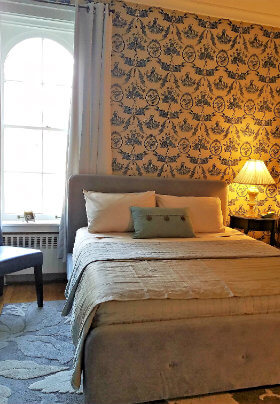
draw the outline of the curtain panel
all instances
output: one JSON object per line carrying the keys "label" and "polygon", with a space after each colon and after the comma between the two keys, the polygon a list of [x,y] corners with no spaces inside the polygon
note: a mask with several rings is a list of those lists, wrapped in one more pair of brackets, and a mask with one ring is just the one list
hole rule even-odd
{"label": "curtain panel", "polygon": [[110,103],[111,69],[112,25],[112,20],[109,10],[109,6],[101,3],[89,4],[88,10],[79,8],[76,3],[75,31],[74,36],[74,71],[72,101],[67,150],[65,201],[60,225],[59,238],[59,258],[66,260],[67,214],[67,206],[68,180],[72,174],[112,174],[111,137],[111,114]]}

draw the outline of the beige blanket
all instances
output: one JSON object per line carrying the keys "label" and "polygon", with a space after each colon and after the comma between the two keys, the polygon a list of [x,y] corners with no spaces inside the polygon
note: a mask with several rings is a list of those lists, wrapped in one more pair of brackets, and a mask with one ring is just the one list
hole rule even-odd
{"label": "beige blanket", "polygon": [[66,297],[67,301],[62,314],[67,315],[71,309],[76,289],[83,271],[91,262],[106,261],[129,261],[158,260],[187,260],[203,258],[237,258],[242,257],[247,258],[267,256],[280,256],[280,252],[271,246],[247,237],[245,239],[228,241],[223,239],[204,240],[190,239],[187,242],[183,241],[172,242],[150,241],[143,241],[128,239],[124,242],[110,241],[97,238],[93,239],[89,234],[89,237],[78,239],[74,246],[73,255],[73,272],[66,288]]}
{"label": "beige blanket", "polygon": [[[68,312],[73,305],[72,327],[73,341],[76,346],[76,350],[72,383],[75,388],[79,388],[81,373],[81,355],[85,338],[91,325],[99,304],[107,301],[116,300],[175,299],[210,298],[228,298],[248,293],[259,294],[263,285],[262,276],[255,276],[253,271],[247,271],[248,267],[258,268],[259,262],[264,270],[269,267],[273,267],[271,275],[266,283],[274,281],[275,293],[280,293],[280,260],[267,257],[280,257],[280,251],[270,246],[252,239],[247,238],[242,240],[234,240],[230,242],[225,240],[201,241],[195,240],[186,242],[144,242],[138,243],[134,240],[125,243],[97,241],[89,243],[83,241],[80,246],[75,246],[73,257],[74,261],[74,271],[67,288],[67,301],[64,313]],[[246,279],[251,282],[251,287],[247,288],[249,282],[244,282],[244,273]],[[257,259],[253,266],[249,263]]]}

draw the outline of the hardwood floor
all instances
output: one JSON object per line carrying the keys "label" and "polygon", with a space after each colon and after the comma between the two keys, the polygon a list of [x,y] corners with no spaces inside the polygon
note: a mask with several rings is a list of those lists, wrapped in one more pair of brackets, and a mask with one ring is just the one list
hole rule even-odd
{"label": "hardwood floor", "polygon": [[[4,287],[4,291],[3,296],[0,297],[0,314],[4,304],[24,302],[29,302],[36,301],[36,293],[34,284],[11,284]],[[51,282],[53,283],[44,283],[44,301],[51,300],[64,300],[64,292],[66,283],[62,282],[55,282],[57,283]]]}

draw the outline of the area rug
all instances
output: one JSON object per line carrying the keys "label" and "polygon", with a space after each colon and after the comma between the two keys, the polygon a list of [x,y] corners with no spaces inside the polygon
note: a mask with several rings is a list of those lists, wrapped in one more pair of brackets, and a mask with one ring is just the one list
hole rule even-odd
{"label": "area rug", "polygon": [[[36,303],[26,303],[5,305],[0,316],[0,404],[83,404],[83,391],[75,392],[72,388],[70,383],[73,352],[70,330],[70,317],[60,317],[64,301],[53,301],[44,303],[44,308],[39,309]],[[252,389],[220,394],[203,396],[199,397],[155,402],[159,404],[270,404],[280,403],[280,386],[273,386],[264,388]]]}
{"label": "area rug", "polygon": [[26,303],[5,305],[0,316],[0,404],[69,404],[83,404],[83,397],[80,391],[78,395],[72,388],[70,383],[73,352],[73,346],[71,342],[70,325],[70,318],[60,317],[64,301],[44,302],[44,307],[40,310],[35,303]]}

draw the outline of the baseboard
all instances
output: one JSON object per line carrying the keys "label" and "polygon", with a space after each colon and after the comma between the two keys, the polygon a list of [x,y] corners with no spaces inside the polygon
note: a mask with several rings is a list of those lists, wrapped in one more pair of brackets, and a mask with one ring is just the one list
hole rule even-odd
{"label": "baseboard", "polygon": [[[30,283],[34,283],[34,275],[32,274],[21,274],[23,275],[18,274],[17,276],[10,275],[6,275],[5,278],[5,284]],[[67,281],[66,273],[45,273],[47,274],[43,274],[43,281],[46,282],[56,282]]]}

